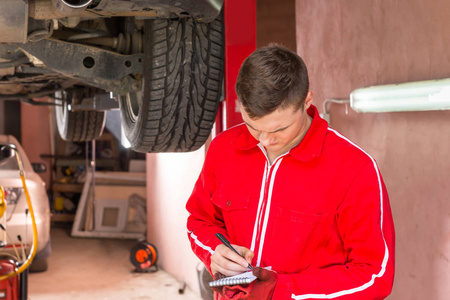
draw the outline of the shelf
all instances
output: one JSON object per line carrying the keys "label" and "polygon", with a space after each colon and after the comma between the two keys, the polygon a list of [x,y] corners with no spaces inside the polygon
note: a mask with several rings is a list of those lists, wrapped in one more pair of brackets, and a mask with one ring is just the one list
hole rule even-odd
{"label": "shelf", "polygon": [[73,222],[75,218],[75,214],[64,213],[60,213],[52,212],[51,217],[51,221],[54,222]]}
{"label": "shelf", "polygon": [[81,193],[83,188],[83,184],[69,183],[53,183],[52,188],[53,192],[64,192]]}
{"label": "shelf", "polygon": [[[60,167],[63,166],[85,166],[86,164],[86,159],[82,158],[72,157],[74,158],[60,157],[62,158],[57,158],[55,165]],[[102,159],[96,158],[95,163],[96,167],[108,167],[114,169],[118,163],[118,159],[114,158],[108,159]]]}
{"label": "shelf", "polygon": [[[83,143],[78,143],[66,142],[58,138],[56,141],[55,152],[51,154],[42,154],[41,157],[51,159],[54,170],[53,179],[50,189],[53,194],[53,201],[51,219],[52,223],[59,222],[75,222],[75,213],[70,213],[72,208],[66,206],[70,204],[65,200],[70,200],[74,207],[75,212],[86,185],[86,183],[78,183],[78,179],[82,178],[83,174],[81,171],[90,172],[93,166],[92,155],[96,155],[95,162],[95,168],[96,172],[107,170],[110,171],[118,171],[120,167],[120,153],[117,141],[112,134],[105,132],[97,143],[85,142],[83,152]],[[102,151],[109,150],[106,152]]]}

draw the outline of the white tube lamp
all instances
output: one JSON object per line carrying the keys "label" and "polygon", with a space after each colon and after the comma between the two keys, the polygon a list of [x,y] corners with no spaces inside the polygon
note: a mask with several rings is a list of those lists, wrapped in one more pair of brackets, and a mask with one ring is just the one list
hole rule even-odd
{"label": "white tube lamp", "polygon": [[370,112],[390,112],[411,111],[450,110],[450,78],[446,79],[431,80],[415,82],[368,87],[357,89],[350,94],[350,102],[351,108],[357,112],[365,113]]}

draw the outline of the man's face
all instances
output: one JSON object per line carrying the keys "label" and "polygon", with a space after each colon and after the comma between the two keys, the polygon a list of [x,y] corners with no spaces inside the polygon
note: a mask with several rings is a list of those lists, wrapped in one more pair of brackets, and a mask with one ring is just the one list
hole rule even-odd
{"label": "man's face", "polygon": [[301,140],[309,127],[310,119],[306,112],[312,102],[312,94],[310,91],[305,101],[304,108],[295,111],[293,107],[289,107],[285,109],[279,109],[270,114],[258,119],[254,120],[250,118],[243,108],[241,108],[241,114],[243,119],[246,124],[248,129],[252,136],[264,146],[271,160],[285,153],[298,144]]}

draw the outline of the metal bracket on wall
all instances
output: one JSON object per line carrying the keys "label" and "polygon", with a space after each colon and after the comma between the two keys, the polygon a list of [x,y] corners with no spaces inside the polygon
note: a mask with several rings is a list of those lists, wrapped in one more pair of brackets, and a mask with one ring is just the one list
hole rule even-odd
{"label": "metal bracket on wall", "polygon": [[328,110],[328,104],[331,103],[341,104],[345,104],[346,114],[348,113],[348,105],[346,105],[350,103],[350,100],[348,99],[326,99],[323,104],[323,113],[319,115],[330,124],[331,122],[331,118],[330,113]]}

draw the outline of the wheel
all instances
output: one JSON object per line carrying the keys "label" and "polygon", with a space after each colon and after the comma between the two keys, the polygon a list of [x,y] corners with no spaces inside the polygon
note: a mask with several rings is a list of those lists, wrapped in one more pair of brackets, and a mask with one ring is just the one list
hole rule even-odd
{"label": "wheel", "polygon": [[55,99],[57,106],[55,106],[56,121],[59,134],[63,140],[75,142],[90,141],[101,136],[104,127],[106,115],[104,111],[70,111],[70,104],[75,100],[77,92],[73,91],[55,92]]}
{"label": "wheel", "polygon": [[35,256],[29,267],[29,271],[32,273],[43,272],[47,271],[48,267],[48,258],[50,255],[52,251],[51,246],[51,241],[49,240],[41,251],[35,255]]}
{"label": "wheel", "polygon": [[144,27],[144,64],[143,87],[141,91],[121,96],[119,101],[123,128],[132,149],[139,152],[185,152],[197,150],[203,145],[209,136],[216,117],[217,110],[221,97],[223,74],[224,48],[223,24],[220,18],[211,23],[199,23],[190,18],[183,18],[176,20],[146,20]]}
{"label": "wheel", "polygon": [[32,262],[29,267],[29,271],[32,273],[44,272],[47,271],[48,267],[48,262],[47,258],[34,258]]}

